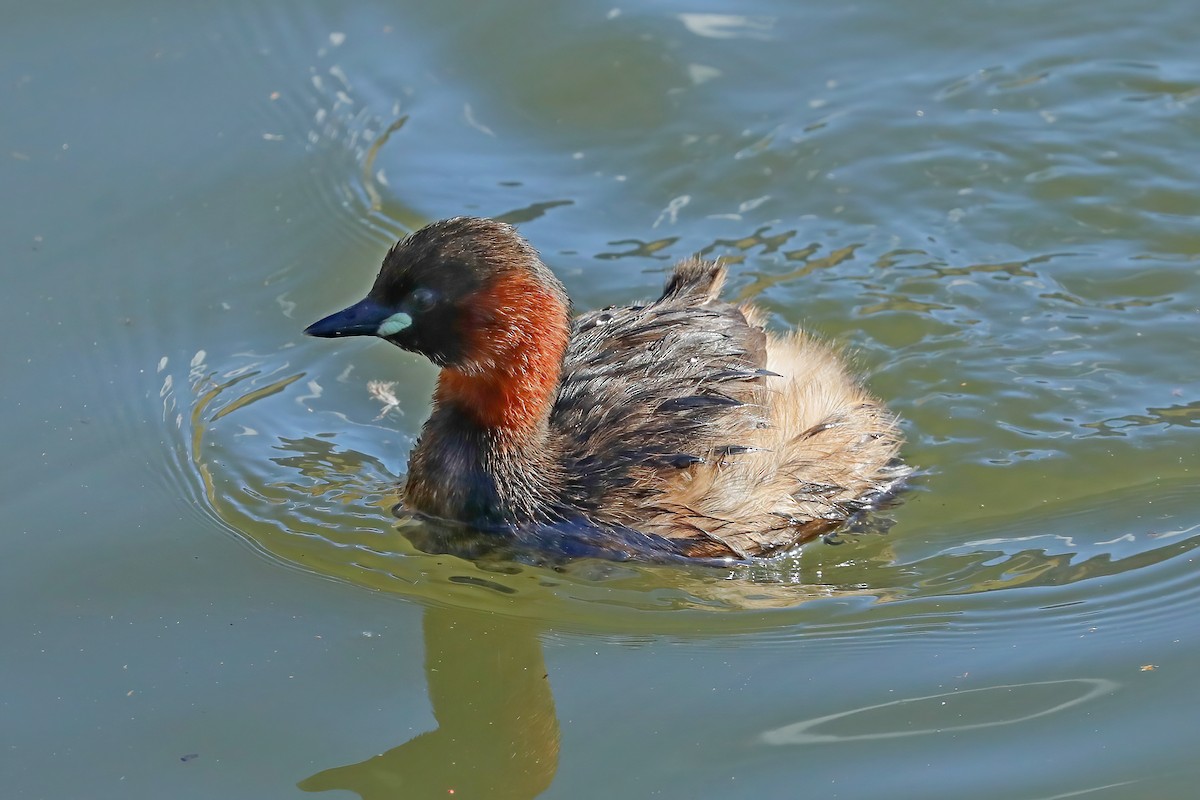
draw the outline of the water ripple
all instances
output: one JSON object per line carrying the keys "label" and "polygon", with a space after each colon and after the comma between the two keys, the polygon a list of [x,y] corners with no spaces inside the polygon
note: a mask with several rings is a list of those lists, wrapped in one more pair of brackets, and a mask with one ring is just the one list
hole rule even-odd
{"label": "water ripple", "polygon": [[[1102,613],[1106,625],[1145,626],[1168,595],[1177,603],[1200,593],[1190,566],[1200,533],[1194,526],[1174,526],[1173,497],[1185,505],[1193,490],[1190,483],[1171,493],[1155,492],[1160,523],[1152,530],[1126,512],[1141,492],[1065,504],[1058,512],[996,520],[990,529],[976,525],[969,536],[926,547],[915,530],[843,535],[844,545],[810,545],[794,556],[750,567],[718,569],[582,562],[555,569],[503,562],[469,562],[452,556],[424,554],[411,543],[412,520],[398,521],[391,515],[402,456],[411,447],[419,413],[399,418],[407,432],[381,425],[377,399],[363,388],[355,401],[357,381],[335,382],[335,397],[328,396],[319,364],[296,365],[284,352],[230,357],[215,365],[211,354],[198,353],[181,374],[164,362],[161,398],[164,419],[175,438],[173,473],[220,526],[279,561],[332,578],[429,603],[459,605],[542,619],[565,630],[653,631],[689,635],[703,614],[705,636],[721,632],[772,631],[760,644],[785,643],[802,629],[808,637],[846,639],[853,650],[872,650],[885,646],[897,630],[923,634],[930,646],[966,627],[977,631],[1036,618],[1042,631],[1079,630],[1079,618]],[[990,602],[976,608],[965,599],[997,591],[1020,591],[1018,603],[998,609]],[[346,401],[345,411],[326,411],[333,399]],[[1125,577],[1158,571],[1156,581]],[[938,611],[952,597],[955,611]]]}

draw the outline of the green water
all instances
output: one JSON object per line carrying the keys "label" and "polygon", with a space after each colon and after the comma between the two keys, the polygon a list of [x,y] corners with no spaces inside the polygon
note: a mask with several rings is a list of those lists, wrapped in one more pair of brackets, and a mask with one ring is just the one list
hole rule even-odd
{"label": "green water", "polygon": [[[0,264],[2,508],[0,575],[0,796],[18,798],[532,797],[561,798],[1193,798],[1197,781],[1200,576],[1200,359],[1200,17],[1189,3],[790,3],[597,5],[585,3],[245,3],[203,11],[137,2],[7,4],[0,18]],[[654,295],[673,260],[701,250],[731,263],[730,291],[764,306],[778,329],[802,325],[847,346],[872,389],[905,418],[906,457],[923,471],[886,533],[849,536],[757,570],[578,564],[559,570],[423,555],[387,511],[432,390],[433,367],[382,343],[305,341],[303,325],[363,295],[389,243],[424,222],[465,212],[516,220],[584,309]]]}

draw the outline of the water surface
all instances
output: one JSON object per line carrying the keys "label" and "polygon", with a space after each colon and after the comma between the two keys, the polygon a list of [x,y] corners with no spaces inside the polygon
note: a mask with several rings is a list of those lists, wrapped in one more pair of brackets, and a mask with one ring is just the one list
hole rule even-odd
{"label": "water surface", "polygon": [[[1,34],[3,314],[4,559],[1,779],[6,797],[483,797],[762,797],[1191,798],[1200,736],[1190,678],[1200,664],[1197,439],[1200,415],[1200,210],[1199,19],[1186,3],[940,4],[511,4],[254,3],[207,12],[132,2],[104,8],[75,3],[9,8]],[[846,534],[764,567],[719,569],[580,562],[559,569],[422,554],[389,512],[434,381],[432,366],[382,343],[303,341],[303,325],[363,295],[390,242],[429,220],[469,212],[518,222],[583,309],[655,295],[674,260],[701,251],[731,264],[730,292],[763,305],[777,329],[801,325],[845,347],[873,390],[905,418],[906,457],[923,471],[885,533]]]}

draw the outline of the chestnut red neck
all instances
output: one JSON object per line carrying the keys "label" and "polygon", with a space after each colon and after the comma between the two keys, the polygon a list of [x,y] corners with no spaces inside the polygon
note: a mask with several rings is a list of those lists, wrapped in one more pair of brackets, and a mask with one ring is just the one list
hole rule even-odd
{"label": "chestnut red neck", "polygon": [[467,306],[462,330],[466,355],[458,364],[441,370],[434,399],[437,409],[452,409],[480,427],[508,435],[526,437],[543,431],[556,395],[569,336],[569,305],[561,287],[547,287],[535,274],[521,270],[503,271],[480,288]]}

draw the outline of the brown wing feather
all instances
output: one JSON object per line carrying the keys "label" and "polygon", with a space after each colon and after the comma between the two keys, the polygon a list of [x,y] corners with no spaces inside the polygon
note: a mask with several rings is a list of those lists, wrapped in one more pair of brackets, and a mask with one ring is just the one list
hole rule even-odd
{"label": "brown wing feather", "polygon": [[695,259],[679,263],[656,302],[589,313],[576,320],[550,428],[572,444],[568,471],[575,476],[570,502],[588,509],[597,522],[625,525],[683,542],[694,556],[763,555],[828,531],[864,505],[864,498],[887,489],[903,476],[892,466],[900,440],[892,417],[848,376],[834,352],[802,334],[780,338],[764,333],[757,308],[728,304],[717,299],[726,272],[720,265]]}

